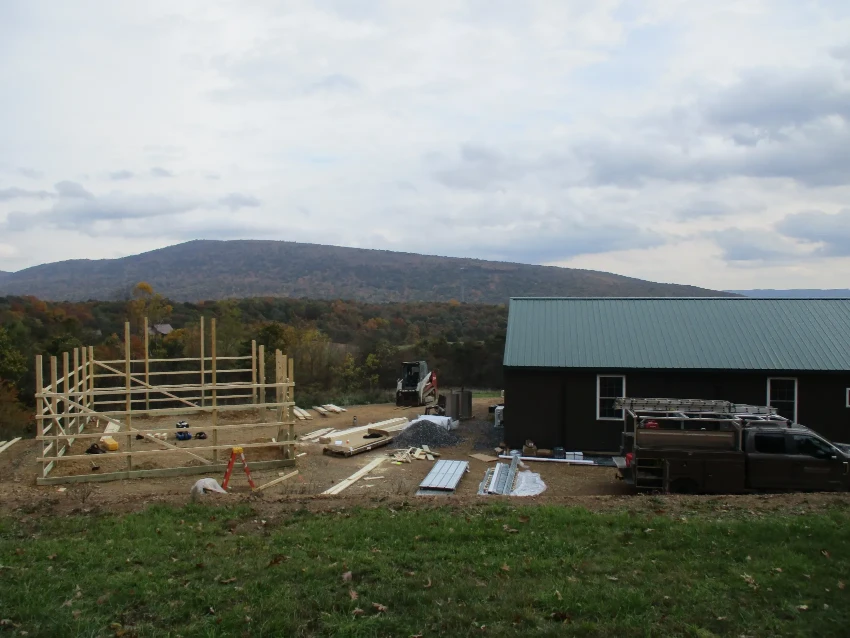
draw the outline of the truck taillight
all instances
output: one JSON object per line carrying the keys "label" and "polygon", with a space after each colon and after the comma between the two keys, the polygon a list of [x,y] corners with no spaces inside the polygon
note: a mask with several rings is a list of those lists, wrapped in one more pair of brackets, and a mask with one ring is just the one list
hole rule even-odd
{"label": "truck taillight", "polygon": [[634,457],[634,453],[630,452],[625,455],[625,459],[626,467],[631,467]]}
{"label": "truck taillight", "polygon": [[650,420],[645,423],[645,428],[648,429],[658,429],[659,427],[658,421]]}

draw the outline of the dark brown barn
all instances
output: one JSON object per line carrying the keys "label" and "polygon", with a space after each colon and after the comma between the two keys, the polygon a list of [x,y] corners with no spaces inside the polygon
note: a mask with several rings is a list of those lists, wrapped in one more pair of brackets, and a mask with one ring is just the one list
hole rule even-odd
{"label": "dark brown barn", "polygon": [[777,407],[779,413],[813,429],[836,442],[850,442],[850,299],[659,298],[514,298],[510,304],[504,363],[505,391],[505,441],[514,448],[530,439],[539,447],[583,451],[619,451],[624,415],[613,407],[613,398],[625,396],[712,399]]}

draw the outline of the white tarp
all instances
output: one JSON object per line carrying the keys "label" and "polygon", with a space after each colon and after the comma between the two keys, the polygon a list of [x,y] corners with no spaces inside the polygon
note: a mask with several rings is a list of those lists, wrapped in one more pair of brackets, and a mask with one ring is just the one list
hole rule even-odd
{"label": "white tarp", "polygon": [[458,428],[458,421],[445,416],[427,415],[423,415],[416,418],[410,425],[417,421],[428,421],[440,426],[448,430],[452,430]]}
{"label": "white tarp", "polygon": [[214,478],[204,478],[197,481],[192,487],[190,492],[192,500],[195,500],[209,492],[227,494],[226,490],[224,490]]}
{"label": "white tarp", "polygon": [[511,492],[511,496],[534,496],[543,493],[547,488],[540,475],[529,471],[517,472],[514,490]]}

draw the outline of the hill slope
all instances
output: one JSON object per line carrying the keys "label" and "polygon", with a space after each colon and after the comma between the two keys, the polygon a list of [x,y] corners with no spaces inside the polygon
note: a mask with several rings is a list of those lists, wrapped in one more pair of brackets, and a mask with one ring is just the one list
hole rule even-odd
{"label": "hill slope", "polygon": [[136,282],[147,281],[159,292],[173,300],[192,301],[233,297],[284,296],[323,299],[337,298],[375,302],[400,301],[444,301],[464,298],[467,302],[504,303],[512,296],[702,296],[729,295],[691,286],[655,283],[602,272],[383,251],[275,241],[219,241],[199,240],[118,259],[66,261],[32,267],[0,279],[0,295],[32,295],[49,300],[120,299]]}
{"label": "hill slope", "polygon": [[767,298],[850,298],[850,289],[777,289],[755,289],[753,290],[741,290],[727,291],[734,293],[750,297]]}

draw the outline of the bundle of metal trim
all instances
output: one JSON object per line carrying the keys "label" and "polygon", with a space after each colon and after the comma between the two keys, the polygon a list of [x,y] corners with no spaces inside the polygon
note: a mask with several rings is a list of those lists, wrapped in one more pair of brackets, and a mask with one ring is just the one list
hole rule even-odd
{"label": "bundle of metal trim", "polygon": [[510,495],[514,488],[518,467],[520,460],[519,456],[513,454],[510,465],[502,463],[497,463],[495,467],[486,469],[484,480],[480,483],[478,494],[481,495],[495,494],[500,495]]}

